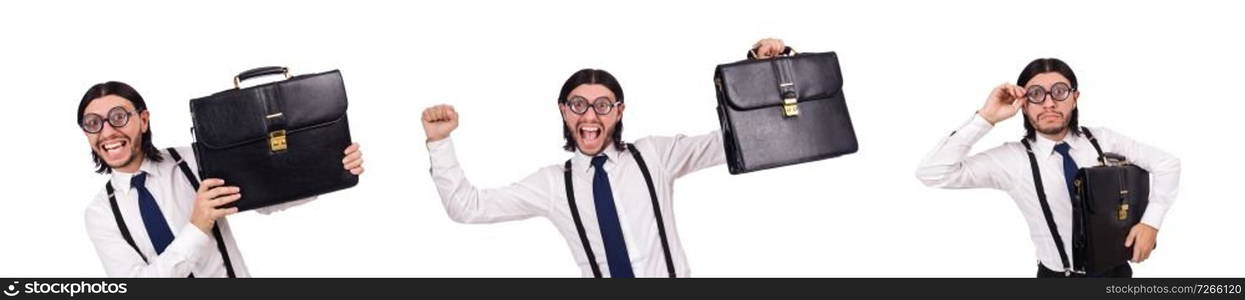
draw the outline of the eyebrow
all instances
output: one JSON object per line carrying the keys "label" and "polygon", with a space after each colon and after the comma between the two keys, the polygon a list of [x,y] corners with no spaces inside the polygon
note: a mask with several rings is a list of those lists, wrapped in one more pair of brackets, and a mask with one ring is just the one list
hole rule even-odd
{"label": "eyebrow", "polygon": [[[1056,82],[1050,85],[1050,87],[1054,87],[1055,85],[1062,84],[1066,85],[1070,87],[1071,87],[1071,83],[1065,82],[1059,81],[1061,82]],[[1026,89],[1030,87],[1037,86],[1045,88],[1047,88],[1047,86],[1045,86],[1038,84],[1028,84],[1023,88],[1027,88]]]}
{"label": "eyebrow", "polygon": [[[570,95],[567,100],[574,100],[575,98],[579,98],[583,99],[587,101],[589,99],[586,97],[584,97],[580,95]],[[614,101],[614,99],[613,99],[608,96],[601,96],[591,100],[591,102],[594,102],[600,99],[605,99],[610,101]]]}
{"label": "eyebrow", "polygon": [[[124,105],[118,105],[105,110],[105,114],[109,113],[113,110],[117,108],[122,108],[123,110],[130,111],[130,109],[125,107]],[[83,116],[85,116],[89,114],[95,114],[94,112],[90,112],[85,110],[83,112]]]}

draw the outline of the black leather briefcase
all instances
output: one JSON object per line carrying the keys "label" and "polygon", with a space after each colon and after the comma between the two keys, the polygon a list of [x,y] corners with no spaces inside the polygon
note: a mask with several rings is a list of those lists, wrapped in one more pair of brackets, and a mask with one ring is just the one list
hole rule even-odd
{"label": "black leather briefcase", "polygon": [[[196,140],[193,145],[201,178],[222,178],[227,185],[239,186],[242,198],[234,203],[241,210],[253,209],[348,188],[357,184],[358,177],[343,168],[344,151],[351,143],[346,113],[347,100],[341,74],[336,71],[290,77],[288,69],[281,67],[263,67],[243,72],[234,78],[235,87],[206,97],[191,100],[190,105],[194,126],[192,130]],[[240,89],[240,82],[259,75],[285,75],[285,80]]]}
{"label": "black leather briefcase", "polygon": [[1121,156],[1111,153],[1101,155],[1102,165],[1079,169],[1074,181],[1075,197],[1073,197],[1073,264],[1075,269],[1084,271],[1088,274],[1099,274],[1126,263],[1132,256],[1132,248],[1124,246],[1125,239],[1133,226],[1139,223],[1148,205],[1149,189],[1149,174],[1144,169],[1129,163]]}
{"label": "black leather briefcase", "polygon": [[857,152],[857,141],[842,91],[842,78],[837,57],[834,52],[806,53],[760,60],[748,60],[716,66],[715,77],[719,119],[724,138],[724,146],[730,173],[736,174],[824,159]]}
{"label": "black leather briefcase", "polygon": [[1038,162],[1028,138],[1022,140],[1029,159],[1036,193],[1054,244],[1058,251],[1065,276],[1070,276],[1074,273],[1085,275],[1101,275],[1127,262],[1132,256],[1132,248],[1124,246],[1125,239],[1133,226],[1139,223],[1148,205],[1149,189],[1149,175],[1147,171],[1128,162],[1123,156],[1113,153],[1104,153],[1097,140],[1087,128],[1082,127],[1081,131],[1089,140],[1097,153],[1100,165],[1078,169],[1073,181],[1072,214],[1072,254],[1070,259],[1065,249],[1049,204],[1046,198],[1044,185],[1041,179]]}

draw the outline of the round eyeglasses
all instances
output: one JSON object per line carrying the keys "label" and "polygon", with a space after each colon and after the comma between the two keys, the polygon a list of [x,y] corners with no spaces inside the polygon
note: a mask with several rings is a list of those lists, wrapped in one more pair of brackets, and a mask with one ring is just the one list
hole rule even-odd
{"label": "round eyeglasses", "polygon": [[101,132],[105,123],[105,122],[114,128],[120,128],[126,126],[130,118],[134,113],[121,106],[117,106],[109,110],[106,117],[93,113],[88,113],[83,116],[80,126],[84,132],[93,134]]}
{"label": "round eyeglasses", "polygon": [[609,114],[615,106],[622,103],[619,101],[614,101],[606,97],[600,97],[589,103],[588,99],[578,96],[574,96],[568,100],[566,104],[574,114],[584,115],[588,110],[590,106],[597,115],[602,115]]}
{"label": "round eyeglasses", "polygon": [[1035,104],[1041,104],[1046,101],[1047,96],[1056,101],[1063,101],[1067,100],[1074,90],[1068,84],[1061,82],[1053,84],[1049,90],[1041,86],[1033,86],[1026,88],[1026,92],[1025,97],[1028,102]]}

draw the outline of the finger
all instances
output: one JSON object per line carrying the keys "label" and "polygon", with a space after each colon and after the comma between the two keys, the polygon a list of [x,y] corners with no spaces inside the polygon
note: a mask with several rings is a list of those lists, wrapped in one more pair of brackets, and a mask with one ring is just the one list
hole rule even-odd
{"label": "finger", "polygon": [[209,201],[208,200],[208,205],[213,208],[216,208],[226,204],[232,203],[240,199],[241,194],[232,194],[226,196],[215,198]]}
{"label": "finger", "polygon": [[222,179],[214,178],[209,178],[202,181],[197,192],[202,193],[214,187],[223,185],[224,181]]}
{"label": "finger", "polygon": [[346,148],[345,155],[342,160],[344,163],[348,161],[360,159],[362,155],[357,146],[351,145],[353,146]]}
{"label": "finger", "polygon": [[362,166],[358,166],[360,167],[350,169],[350,172],[354,175],[360,175],[364,172],[364,168]]}
{"label": "finger", "polygon": [[444,106],[441,106],[437,111],[437,120],[440,121],[446,121],[449,119],[449,115],[448,108]]}
{"label": "finger", "polygon": [[1129,232],[1124,243],[1125,248],[1126,247],[1131,247],[1139,236],[1139,232],[1135,229],[1137,228],[1135,227],[1129,230]]}
{"label": "finger", "polygon": [[346,156],[341,158],[341,164],[349,164],[352,162],[360,161],[360,159],[364,158],[364,153],[358,152],[354,152],[356,153],[351,153]]}
{"label": "finger", "polygon": [[218,219],[231,215],[235,214],[239,212],[239,210],[236,206],[231,208],[223,209],[219,209],[213,210],[213,215],[214,215],[213,219]]}
{"label": "finger", "polygon": [[439,110],[438,106],[428,107],[424,112],[425,120],[429,122],[435,122],[436,120],[437,111],[439,111]]}
{"label": "finger", "polygon": [[361,167],[363,162],[362,159],[357,159],[359,160],[355,160],[348,162],[347,162],[343,165],[345,169],[350,170],[355,169]]}
{"label": "finger", "polygon": [[1148,260],[1153,250],[1153,248],[1151,247],[1147,247],[1147,249],[1145,249],[1141,252],[1142,258],[1139,260],[1142,261]]}
{"label": "finger", "polygon": [[452,121],[456,121],[458,119],[458,115],[455,109],[451,106],[446,106],[446,113],[448,120]]}
{"label": "finger", "polygon": [[433,122],[439,121],[441,113],[441,108],[438,106],[435,107],[429,109],[429,119],[432,123]]}
{"label": "finger", "polygon": [[1004,99],[1008,97],[1011,93],[1007,83],[1003,83],[998,86],[996,86],[992,92],[992,95],[1000,99]]}
{"label": "finger", "polygon": [[1135,262],[1133,263],[1138,263],[1142,261],[1142,251],[1141,247],[1134,247],[1133,249],[1133,253],[1131,261]]}
{"label": "finger", "polygon": [[223,186],[210,189],[204,194],[205,198],[210,200],[229,195],[236,194],[240,192],[240,188],[233,186]]}
{"label": "finger", "polygon": [[440,107],[442,106],[432,107],[432,122],[438,122],[442,120],[442,115],[444,115],[445,114],[441,111],[445,111]]}
{"label": "finger", "polygon": [[345,149],[344,152],[347,156],[351,155],[353,153],[357,152],[359,148],[359,144],[357,143],[353,143]]}

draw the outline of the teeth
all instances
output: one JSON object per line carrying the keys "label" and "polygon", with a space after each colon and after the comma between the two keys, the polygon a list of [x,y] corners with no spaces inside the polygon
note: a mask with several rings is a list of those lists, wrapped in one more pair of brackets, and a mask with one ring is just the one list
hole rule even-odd
{"label": "teeth", "polygon": [[122,141],[119,141],[110,143],[104,145],[104,150],[109,151],[114,151],[121,148],[121,147],[124,143]]}

